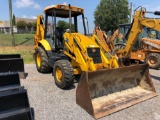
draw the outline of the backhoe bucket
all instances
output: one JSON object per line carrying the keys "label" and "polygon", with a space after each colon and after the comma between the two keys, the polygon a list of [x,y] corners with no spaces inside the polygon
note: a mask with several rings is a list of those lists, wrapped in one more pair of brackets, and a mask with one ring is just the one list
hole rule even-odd
{"label": "backhoe bucket", "polygon": [[15,73],[19,73],[20,78],[26,78],[26,74],[24,72],[24,64],[23,60],[20,56],[20,54],[0,54],[0,73],[7,72]]}
{"label": "backhoe bucket", "polygon": [[118,68],[116,69],[110,69],[87,72],[82,73],[82,75],[77,88],[76,93],[76,101],[78,105],[79,105],[95,118],[99,118],[125,108],[143,101],[151,98],[157,96],[156,92],[149,74],[149,69],[147,64],[143,64],[141,65],[136,65]]}

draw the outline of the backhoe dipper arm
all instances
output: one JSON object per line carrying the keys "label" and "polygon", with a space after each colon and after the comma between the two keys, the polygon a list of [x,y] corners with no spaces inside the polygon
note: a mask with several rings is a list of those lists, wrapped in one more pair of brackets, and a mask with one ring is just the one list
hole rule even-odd
{"label": "backhoe dipper arm", "polygon": [[[129,57],[130,53],[130,52],[132,49],[135,43],[138,38],[138,36],[142,31],[144,26],[145,27],[151,28],[155,30],[160,31],[160,19],[152,18],[147,18],[145,17],[145,13],[150,13],[152,12],[148,12],[144,10],[143,11],[141,7],[141,10],[137,10],[135,13],[134,19],[132,23],[129,35],[126,46],[124,49],[120,49],[119,48],[118,53],[122,53],[125,58]],[[159,15],[160,12],[157,11],[153,13],[156,15]]]}
{"label": "backhoe dipper arm", "polygon": [[36,35],[34,37],[34,48],[37,48],[38,46],[38,41],[42,39],[44,39],[44,25],[43,27],[44,23],[44,19],[42,15],[38,15],[37,18],[36,25],[37,23],[36,27],[37,25],[36,30]]}

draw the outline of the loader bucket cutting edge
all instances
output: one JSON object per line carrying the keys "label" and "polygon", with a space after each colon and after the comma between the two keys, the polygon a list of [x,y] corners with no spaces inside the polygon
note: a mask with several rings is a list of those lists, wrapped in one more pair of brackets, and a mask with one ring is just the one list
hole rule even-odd
{"label": "loader bucket cutting edge", "polygon": [[115,69],[102,70],[82,73],[76,92],[76,101],[78,105],[79,105],[95,118],[99,118],[110,114],[125,108],[143,101],[151,98],[157,96],[156,92],[149,74],[149,68],[147,64],[142,64],[144,65],[138,65],[123,67]]}

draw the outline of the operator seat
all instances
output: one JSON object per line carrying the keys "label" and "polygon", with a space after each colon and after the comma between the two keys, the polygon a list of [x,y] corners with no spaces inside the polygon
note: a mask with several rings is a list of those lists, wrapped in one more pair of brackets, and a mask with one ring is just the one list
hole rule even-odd
{"label": "operator seat", "polygon": [[63,50],[63,33],[64,33],[62,28],[58,27],[57,26],[54,33],[55,35],[55,37],[53,37],[53,32],[52,34],[53,30],[53,29],[51,25],[49,27],[48,25],[47,31],[46,38],[51,46],[52,48],[52,50],[57,51],[61,50],[62,48]]}
{"label": "operator seat", "polygon": [[62,45],[63,43],[63,36],[64,32],[62,28],[58,27],[56,27],[56,36],[58,40],[58,42],[59,40]]}
{"label": "operator seat", "polygon": [[63,49],[63,38],[64,30],[62,28],[58,27],[56,27],[55,36],[56,36],[55,45],[56,49],[58,50]]}

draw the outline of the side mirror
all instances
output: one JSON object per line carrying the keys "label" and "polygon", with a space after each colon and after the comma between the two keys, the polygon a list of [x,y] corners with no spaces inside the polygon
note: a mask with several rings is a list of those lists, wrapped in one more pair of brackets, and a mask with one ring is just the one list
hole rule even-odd
{"label": "side mirror", "polygon": [[155,10],[154,15],[160,15],[160,11],[156,11]]}

